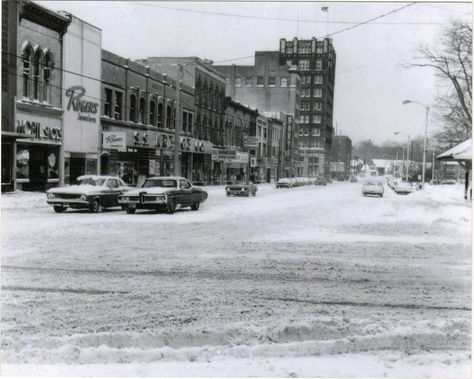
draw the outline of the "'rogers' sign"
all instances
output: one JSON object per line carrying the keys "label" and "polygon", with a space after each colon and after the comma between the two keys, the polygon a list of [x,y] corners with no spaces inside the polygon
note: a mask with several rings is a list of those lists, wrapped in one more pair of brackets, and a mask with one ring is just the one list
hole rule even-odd
{"label": "'rogers' sign", "polygon": [[83,96],[85,95],[86,91],[85,87],[79,86],[73,86],[66,90],[66,95],[69,99],[67,107],[68,111],[72,110],[79,113],[78,120],[86,121],[91,122],[96,122],[96,118],[90,116],[90,114],[97,114],[99,104],[94,102],[88,101],[83,100]]}

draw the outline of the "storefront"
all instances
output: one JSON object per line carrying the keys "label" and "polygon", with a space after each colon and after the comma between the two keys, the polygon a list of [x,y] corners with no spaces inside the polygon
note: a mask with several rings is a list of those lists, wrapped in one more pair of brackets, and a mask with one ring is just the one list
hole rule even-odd
{"label": "storefront", "polygon": [[59,118],[41,116],[17,111],[17,122],[16,131],[18,136],[14,153],[15,165],[15,176],[18,190],[43,191],[50,187],[57,186],[59,182],[60,172],[60,152],[62,141],[62,134],[61,119]]}

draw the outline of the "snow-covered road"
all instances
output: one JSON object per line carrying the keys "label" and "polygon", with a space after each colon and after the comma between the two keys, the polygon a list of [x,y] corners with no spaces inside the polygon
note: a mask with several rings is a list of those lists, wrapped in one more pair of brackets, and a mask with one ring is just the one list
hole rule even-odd
{"label": "snow-covered road", "polygon": [[227,198],[222,187],[208,187],[209,197],[198,212],[182,210],[170,215],[144,211],[131,216],[117,209],[93,215],[79,210],[56,215],[46,203],[44,194],[15,193],[2,196],[2,374],[45,375],[265,376],[341,376],[468,377],[470,363],[471,273],[470,205],[462,199],[461,186],[437,186],[406,196],[397,196],[387,187],[384,198],[362,198],[359,183],[334,183],[324,187],[311,186],[279,191],[269,185],[260,185],[256,198]]}

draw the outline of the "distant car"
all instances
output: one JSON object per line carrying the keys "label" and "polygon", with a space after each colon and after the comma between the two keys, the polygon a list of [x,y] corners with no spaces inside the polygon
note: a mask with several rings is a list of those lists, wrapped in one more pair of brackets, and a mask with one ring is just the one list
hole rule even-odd
{"label": "distant car", "polygon": [[363,196],[372,195],[383,197],[384,191],[384,187],[382,183],[381,182],[371,181],[369,180],[362,185],[362,192]]}
{"label": "distant car", "polygon": [[355,176],[351,176],[350,178],[350,182],[358,182],[357,177]]}
{"label": "distant car", "polygon": [[293,186],[293,185],[292,181],[288,178],[281,178],[277,181],[276,186],[276,188],[292,188]]}
{"label": "distant car", "polygon": [[67,208],[80,209],[87,209],[91,212],[96,213],[105,208],[119,206],[118,200],[118,196],[130,189],[122,179],[109,176],[85,175],[78,177],[73,185],[65,187],[52,188],[47,191],[47,203],[53,206],[54,211],[58,213],[64,212]]}
{"label": "distant car", "polygon": [[243,182],[239,183],[233,184],[225,186],[226,196],[245,196],[247,197],[251,195],[256,196],[257,189],[256,185],[250,182]]}
{"label": "distant car", "polygon": [[125,209],[128,214],[133,214],[137,209],[166,210],[168,214],[173,214],[178,207],[191,207],[192,211],[196,211],[200,208],[200,203],[204,202],[208,196],[207,192],[200,188],[192,185],[186,178],[180,177],[150,177],[145,180],[141,187],[127,192],[118,197],[118,201]]}
{"label": "distant car", "polygon": [[453,179],[445,179],[440,182],[441,185],[456,185],[457,183],[457,181]]}
{"label": "distant car", "polygon": [[394,185],[393,189],[395,193],[400,194],[407,194],[411,193],[415,191],[415,189],[411,183],[407,182],[398,182]]}
{"label": "distant car", "polygon": [[327,185],[327,180],[322,176],[317,176],[314,184],[317,185]]}

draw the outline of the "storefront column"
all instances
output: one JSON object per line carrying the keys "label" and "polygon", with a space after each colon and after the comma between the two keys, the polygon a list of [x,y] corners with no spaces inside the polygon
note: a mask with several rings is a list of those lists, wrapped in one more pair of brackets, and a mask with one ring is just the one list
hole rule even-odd
{"label": "storefront column", "polygon": [[13,139],[12,144],[12,150],[13,148],[12,155],[12,160],[11,158],[12,164],[11,172],[12,178],[12,190],[15,191],[17,190],[17,178],[16,165],[17,147],[17,143],[16,139]]}
{"label": "storefront column", "polygon": [[61,145],[59,151],[59,185],[60,187],[64,186],[65,182],[65,172],[64,168],[65,164],[64,151],[64,147],[65,146]]}
{"label": "storefront column", "polygon": [[191,152],[189,155],[189,159],[188,166],[189,167],[188,172],[187,179],[188,179],[192,182],[193,163],[193,154],[195,154]]}

